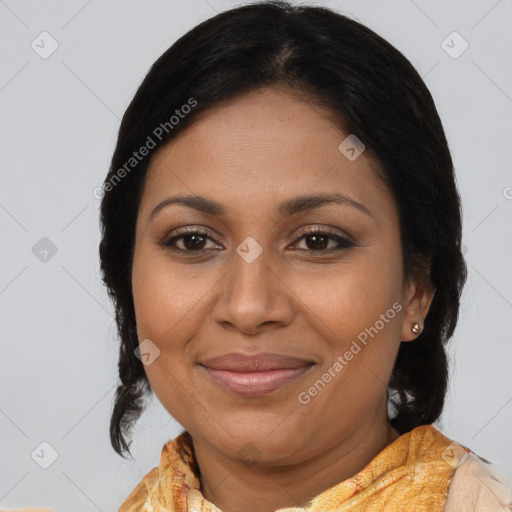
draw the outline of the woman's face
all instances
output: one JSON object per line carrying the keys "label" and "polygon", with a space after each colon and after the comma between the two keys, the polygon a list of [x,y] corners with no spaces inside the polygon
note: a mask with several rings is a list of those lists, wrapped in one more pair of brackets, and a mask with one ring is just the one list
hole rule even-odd
{"label": "woman's face", "polygon": [[[431,298],[414,282],[404,283],[398,213],[391,193],[377,177],[366,154],[350,151],[350,138],[338,149],[349,134],[341,133],[318,108],[270,87],[244,96],[219,109],[214,108],[157,153],[151,162],[138,215],[132,277],[138,336],[145,356],[145,370],[154,392],[171,415],[193,435],[229,457],[259,459],[263,463],[290,463],[324,452],[344,438],[387,425],[387,387],[400,342],[415,339],[410,325],[424,320]],[[296,359],[250,375],[249,368],[228,366],[238,362],[230,357],[215,370],[207,360],[232,353],[251,355],[269,353]],[[173,202],[152,213],[167,198],[197,197],[196,207]],[[305,199],[310,196],[327,196],[331,200]],[[316,228],[321,234],[307,233]]]}

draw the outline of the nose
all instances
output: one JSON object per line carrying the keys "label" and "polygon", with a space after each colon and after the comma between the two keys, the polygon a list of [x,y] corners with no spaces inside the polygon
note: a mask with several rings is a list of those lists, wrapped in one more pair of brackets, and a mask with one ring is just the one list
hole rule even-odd
{"label": "nose", "polygon": [[287,285],[281,272],[273,265],[268,253],[265,249],[254,261],[248,262],[238,255],[234,254],[231,268],[219,284],[218,293],[212,312],[213,319],[225,328],[235,329],[244,334],[256,334],[270,327],[284,326],[290,324],[295,313],[293,306],[293,293]]}

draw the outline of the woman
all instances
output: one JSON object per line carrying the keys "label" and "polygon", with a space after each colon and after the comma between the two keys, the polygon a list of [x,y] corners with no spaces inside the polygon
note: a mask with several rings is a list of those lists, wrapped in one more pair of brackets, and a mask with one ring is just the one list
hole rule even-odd
{"label": "woman", "polygon": [[400,52],[368,28],[328,9],[278,1],[253,4],[223,12],[186,33],[154,63],[124,115],[101,206],[102,237],[100,253],[103,278],[116,307],[116,319],[121,339],[118,388],[110,428],[112,445],[119,454],[129,453],[128,432],[143,410],[143,397],[151,390],[185,430],[163,447],[159,466],[150,471],[122,504],[120,512],[163,511],[398,511],[508,510],[511,492],[470,449],[447,438],[432,425],[442,413],[448,376],[445,346],[455,330],[466,268],[461,252],[461,211],[448,144],[432,98],[417,72]]}

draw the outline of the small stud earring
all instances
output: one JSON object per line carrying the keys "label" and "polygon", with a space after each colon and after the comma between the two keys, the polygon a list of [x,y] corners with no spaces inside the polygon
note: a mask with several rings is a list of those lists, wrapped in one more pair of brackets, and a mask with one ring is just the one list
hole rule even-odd
{"label": "small stud earring", "polygon": [[419,323],[415,323],[411,328],[412,332],[415,334],[416,334],[420,333],[422,329],[420,324]]}

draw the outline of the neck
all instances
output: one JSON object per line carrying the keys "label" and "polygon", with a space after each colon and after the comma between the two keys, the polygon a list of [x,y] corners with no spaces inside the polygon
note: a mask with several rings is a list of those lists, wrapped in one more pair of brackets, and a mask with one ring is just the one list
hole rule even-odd
{"label": "neck", "polygon": [[293,464],[274,466],[256,464],[250,466],[242,461],[227,457],[202,440],[194,438],[194,449],[201,473],[200,481],[202,495],[223,512],[246,512],[250,503],[250,512],[273,512],[279,508],[298,507],[306,506],[307,502],[327,489],[351,477],[360,471],[380,452],[401,435],[388,424],[387,413],[383,420],[366,423],[323,453]]}

